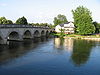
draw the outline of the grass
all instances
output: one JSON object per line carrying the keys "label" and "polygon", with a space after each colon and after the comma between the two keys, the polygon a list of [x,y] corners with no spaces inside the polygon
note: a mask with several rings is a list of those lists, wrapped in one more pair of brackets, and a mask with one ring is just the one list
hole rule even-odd
{"label": "grass", "polygon": [[[66,38],[68,37],[81,39],[82,38],[100,38],[100,34],[90,35],[85,35],[73,34],[66,34],[62,35]],[[52,35],[60,37],[61,35],[61,33],[56,33],[55,35],[55,33]]]}
{"label": "grass", "polygon": [[100,34],[98,35],[84,35],[72,34],[66,34],[65,37],[69,37],[78,38],[100,38]]}

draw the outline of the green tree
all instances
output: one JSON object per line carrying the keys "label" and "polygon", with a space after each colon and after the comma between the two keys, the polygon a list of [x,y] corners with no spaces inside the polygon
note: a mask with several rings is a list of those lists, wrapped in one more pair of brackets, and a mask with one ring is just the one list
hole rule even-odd
{"label": "green tree", "polygon": [[28,24],[27,20],[24,16],[20,18],[16,21],[16,24],[20,24],[27,25]]}
{"label": "green tree", "polygon": [[61,28],[62,29],[59,29],[61,32],[59,36],[62,38],[63,38],[65,34],[65,30]]}
{"label": "green tree", "polygon": [[12,24],[14,23],[10,20],[7,20],[7,24]]}
{"label": "green tree", "polygon": [[54,22],[53,20],[54,26],[68,22],[66,16],[64,15],[59,14],[57,17],[54,17]]}
{"label": "green tree", "polygon": [[92,22],[91,12],[89,11],[90,10],[82,6],[80,6],[78,7],[74,10],[72,10],[74,21],[76,27],[76,31],[77,33],[85,35],[86,34],[91,34],[95,32],[95,28]]}
{"label": "green tree", "polygon": [[14,23],[10,20],[8,20],[4,17],[0,17],[0,24],[12,24]]}
{"label": "green tree", "polygon": [[94,25],[96,30],[95,29],[95,33],[99,33],[100,31],[100,24],[96,22],[93,22]]}
{"label": "green tree", "polygon": [[37,26],[39,26],[39,23],[34,24]]}

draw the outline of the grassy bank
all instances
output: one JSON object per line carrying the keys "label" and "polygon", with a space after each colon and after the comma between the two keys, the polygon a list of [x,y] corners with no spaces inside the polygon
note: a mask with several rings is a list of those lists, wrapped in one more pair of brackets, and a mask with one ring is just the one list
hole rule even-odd
{"label": "grassy bank", "polygon": [[72,34],[63,34],[57,33],[52,35],[59,36],[59,37],[62,36],[67,37],[80,38],[100,38],[100,34],[90,35],[84,35]]}
{"label": "grassy bank", "polygon": [[71,34],[66,34],[65,37],[69,37],[78,38],[100,38],[100,34],[92,35],[83,35]]}
{"label": "grassy bank", "polygon": [[67,35],[63,37],[66,38],[80,39],[89,40],[96,41],[100,41],[100,34],[98,35],[86,35],[88,36],[82,35],[70,34]]}
{"label": "grassy bank", "polygon": [[[90,35],[84,35],[72,34],[64,34],[63,37],[66,38],[81,39],[91,40],[95,40],[100,41],[100,34]],[[63,36],[59,33],[53,35],[60,37],[61,37]]]}

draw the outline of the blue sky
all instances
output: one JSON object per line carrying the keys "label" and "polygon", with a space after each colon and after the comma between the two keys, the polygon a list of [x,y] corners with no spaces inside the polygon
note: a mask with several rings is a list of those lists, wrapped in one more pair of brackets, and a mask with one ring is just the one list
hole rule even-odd
{"label": "blue sky", "polygon": [[74,9],[80,5],[82,5],[88,8],[92,12],[92,16],[94,21],[100,22],[100,0],[0,0],[0,15],[1,17],[4,16],[8,19],[10,19],[15,22],[19,17],[25,16],[27,18],[28,22],[36,22],[34,23],[38,22],[40,23],[44,22],[51,23],[53,22],[53,18],[59,14],[62,14],[66,16],[68,20],[69,21],[73,21],[72,14],[71,10]]}

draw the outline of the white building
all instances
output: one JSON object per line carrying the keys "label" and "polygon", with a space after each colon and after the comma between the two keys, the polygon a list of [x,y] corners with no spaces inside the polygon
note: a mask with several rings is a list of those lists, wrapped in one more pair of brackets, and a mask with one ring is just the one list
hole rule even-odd
{"label": "white building", "polygon": [[64,29],[64,32],[67,34],[73,34],[74,32],[75,27],[73,23],[74,22],[66,22],[68,23],[58,25],[55,27],[55,31],[58,33],[62,32],[61,31],[60,29]]}

